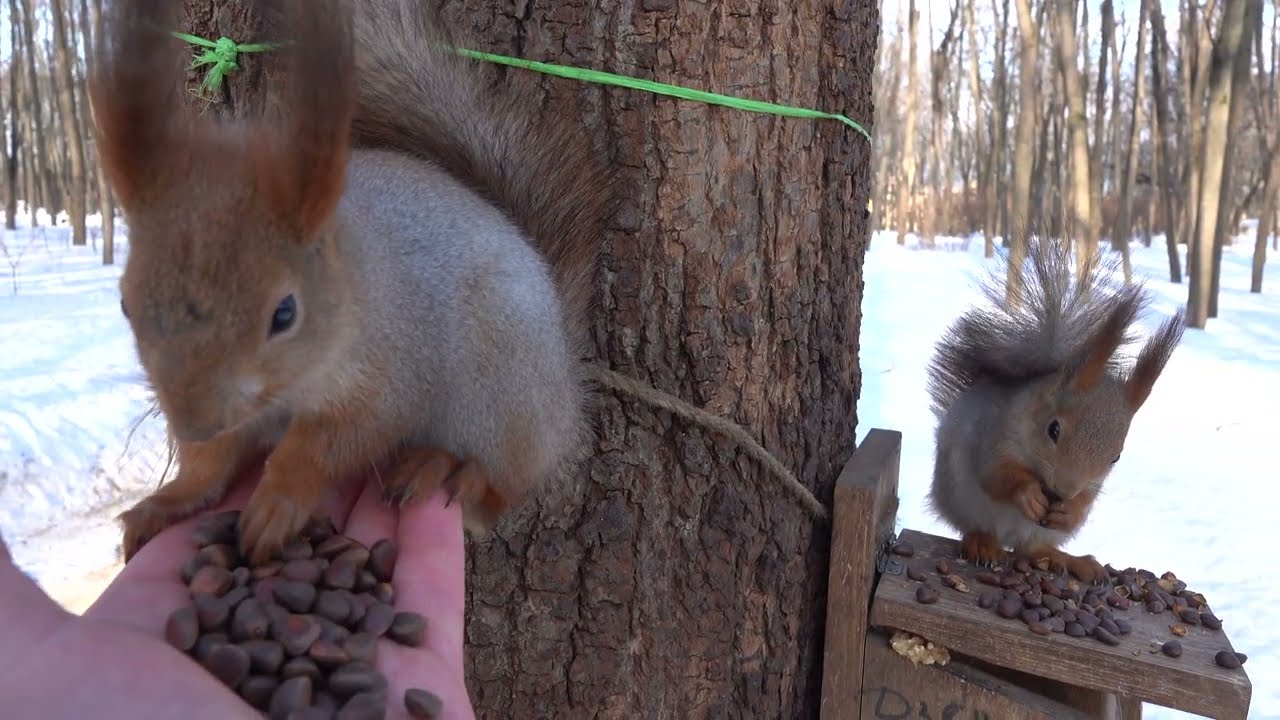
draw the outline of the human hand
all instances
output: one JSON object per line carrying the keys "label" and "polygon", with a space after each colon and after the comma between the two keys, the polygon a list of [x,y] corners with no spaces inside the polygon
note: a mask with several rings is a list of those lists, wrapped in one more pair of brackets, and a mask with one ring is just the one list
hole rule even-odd
{"label": "human hand", "polygon": [[[196,517],[163,531],[144,546],[82,617],[65,612],[13,565],[1,541],[0,551],[0,653],[0,698],[12,717],[185,718],[257,718],[262,717],[193,660],[163,641],[163,628],[169,615],[189,599],[180,577],[180,566],[196,549],[190,538]],[[388,718],[408,718],[402,701],[406,688],[425,687],[442,699],[444,718],[474,718],[463,675],[464,548],[460,506],[445,507],[445,494],[395,510],[381,503],[377,482],[345,488],[324,507],[340,531],[368,545],[382,538],[391,538],[401,550],[392,582],[398,609],[417,612],[429,619],[425,643],[416,649],[380,639],[376,664],[388,679]],[[242,508],[257,481],[260,467],[210,512]]]}

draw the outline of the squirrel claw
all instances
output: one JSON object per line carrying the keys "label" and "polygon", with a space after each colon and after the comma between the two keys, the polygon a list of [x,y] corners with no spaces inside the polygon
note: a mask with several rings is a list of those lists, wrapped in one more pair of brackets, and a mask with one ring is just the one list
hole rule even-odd
{"label": "squirrel claw", "polygon": [[989,533],[979,531],[965,534],[961,542],[961,556],[975,564],[985,567],[992,567],[997,563],[1002,553],[1001,545],[994,536]]}
{"label": "squirrel claw", "polygon": [[296,492],[287,495],[274,490],[269,477],[264,477],[263,481],[251,496],[241,514],[239,523],[241,552],[255,564],[265,563],[280,553],[285,543],[298,534],[307,524],[315,507],[315,503],[306,503]]}

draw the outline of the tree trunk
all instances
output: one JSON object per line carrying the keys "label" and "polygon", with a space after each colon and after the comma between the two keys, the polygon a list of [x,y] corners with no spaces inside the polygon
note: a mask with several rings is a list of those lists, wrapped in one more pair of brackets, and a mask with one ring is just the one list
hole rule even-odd
{"label": "tree trunk", "polygon": [[[33,227],[37,224],[36,209],[49,204],[50,174],[47,170],[48,156],[43,119],[43,113],[37,77],[37,61],[38,53],[34,40],[32,0],[10,0],[11,14],[21,34],[23,64],[26,74],[24,81],[24,105],[21,111],[29,124],[25,132],[27,141],[29,162],[27,166],[31,188],[27,200]],[[15,55],[19,54],[15,45]]]}
{"label": "tree trunk", "polygon": [[1017,284],[1021,275],[1020,268],[1024,260],[1029,237],[1032,171],[1034,162],[1036,126],[1036,111],[1038,103],[1038,30],[1032,18],[1030,0],[1014,0],[1019,30],[1019,96],[1013,155],[1013,187],[1011,209],[1011,230],[1008,252],[1010,267],[1007,280],[1009,294],[1014,295],[1018,290]]}
{"label": "tree trunk", "polygon": [[1078,53],[1072,0],[1053,0],[1055,7],[1053,26],[1056,30],[1055,42],[1067,109],[1067,124],[1070,159],[1069,208],[1067,213],[1068,233],[1075,242],[1078,262],[1097,251],[1097,225],[1093,224],[1091,180],[1087,116],[1084,88],[1078,64]]}
{"label": "tree trunk", "polygon": [[1153,135],[1156,143],[1155,152],[1157,169],[1158,197],[1162,210],[1171,283],[1180,283],[1182,279],[1181,264],[1178,249],[1178,233],[1174,209],[1173,196],[1176,187],[1173,174],[1173,158],[1168,136],[1172,128],[1169,91],[1165,78],[1168,61],[1167,51],[1168,43],[1159,2],[1148,2],[1148,9],[1152,35],[1152,96],[1155,109],[1153,116]]}
{"label": "tree trunk", "polygon": [[[9,119],[9,123],[2,123],[8,133],[0,133],[0,143],[5,143],[5,168],[6,186],[5,209],[5,227],[10,230],[16,229],[17,202],[19,190],[18,173],[20,153],[22,149],[22,134],[19,97],[17,91],[20,73],[16,71],[18,60],[16,50],[11,57],[8,78],[8,103],[5,117]],[[11,17],[11,48],[16,48],[16,26]]]}
{"label": "tree trunk", "polygon": [[906,235],[912,228],[912,212],[915,202],[917,161],[915,156],[918,98],[917,42],[919,19],[919,12],[916,6],[916,0],[908,0],[907,81],[905,104],[899,180],[901,191],[897,199],[896,225],[898,245],[905,245]]}
{"label": "tree trunk", "polygon": [[1280,188],[1280,163],[1274,160],[1275,154],[1273,150],[1272,160],[1268,165],[1266,185],[1268,189],[1264,197],[1263,208],[1260,214],[1256,234],[1252,265],[1250,292],[1261,294],[1267,253],[1267,239],[1275,230],[1274,219],[1277,213],[1277,188]]}
{"label": "tree trunk", "polygon": [[[1141,65],[1146,51],[1146,23],[1139,21],[1135,58],[1135,85],[1132,112],[1127,136],[1123,141],[1123,166],[1120,174],[1119,203],[1117,220],[1113,237],[1113,246],[1122,253],[1125,284],[1129,284],[1133,280],[1129,245],[1132,232],[1131,218],[1133,202],[1132,194],[1135,183],[1140,150],[1139,139],[1139,130],[1142,124],[1141,117],[1145,99],[1145,82],[1146,74]],[[1145,13],[1150,3],[1157,0],[1142,0],[1142,12]]]}
{"label": "tree trunk", "polygon": [[[628,397],[604,392],[597,415],[595,452],[572,477],[554,485],[468,550],[466,662],[469,685],[479,717],[812,717],[818,713],[829,533],[731,442]],[[853,449],[859,374],[857,353],[872,148],[840,123],[779,118],[506,69],[505,78],[542,88],[544,107],[577,114],[602,138],[623,174],[624,202],[610,225],[599,277],[602,301],[593,335],[600,363],[743,425],[828,505],[836,476]],[[531,6],[519,14],[492,0],[445,3],[448,16],[479,35],[478,49],[722,90],[751,86],[770,100],[808,107],[835,108],[868,125],[872,112],[871,74],[879,27],[877,7],[867,0],[799,0],[761,10],[718,3],[681,6],[677,17],[671,3]],[[256,42],[229,1],[185,0],[190,32]],[[245,55],[244,70],[227,80],[229,104],[215,111],[239,116],[262,104],[254,96],[261,60]]]}
{"label": "tree trunk", "polygon": [[[1260,26],[1262,18],[1262,0],[1244,0],[1245,6],[1241,36],[1232,63],[1232,86],[1229,103],[1225,158],[1237,158],[1237,135],[1241,124],[1250,76],[1250,40],[1253,36],[1255,26]],[[1220,288],[1222,252],[1229,235],[1233,237],[1238,224],[1232,200],[1236,196],[1235,167],[1237,162],[1225,162],[1220,185],[1220,197],[1213,241],[1212,265],[1210,280],[1208,318],[1218,317],[1218,300]]]}
{"label": "tree trunk", "polygon": [[1242,40],[1248,0],[1225,0],[1218,38],[1214,41],[1208,87],[1209,94],[1205,125],[1196,229],[1193,246],[1187,252],[1196,259],[1190,274],[1187,322],[1190,327],[1203,329],[1209,317],[1213,266],[1214,241],[1218,231],[1219,207],[1228,137],[1235,59]]}
{"label": "tree trunk", "polygon": [[973,7],[977,0],[969,0],[964,5],[965,35],[969,35],[969,95],[973,95],[974,109],[974,127],[978,129],[974,142],[974,150],[978,156],[979,197],[982,197],[982,258],[993,258],[996,254],[995,236],[1001,205],[1006,199],[996,180],[996,173],[1002,173],[1001,143],[999,127],[1003,127],[1010,115],[1001,91],[1001,78],[1005,65],[1005,26],[996,19],[996,44],[995,66],[992,70],[991,87],[991,106],[989,110],[982,100],[982,73],[978,45],[978,23],[974,18]]}
{"label": "tree trunk", "polygon": [[[1088,146],[1090,161],[1090,225],[1096,233],[1100,233],[1103,226],[1101,213],[1105,180],[1104,156],[1108,145],[1105,134],[1107,109],[1108,73],[1108,52],[1115,33],[1115,23],[1112,0],[1103,0],[1101,8],[1101,36],[1097,74],[1094,123],[1092,143]],[[1120,88],[1117,86],[1111,90],[1116,95],[1120,95]]]}
{"label": "tree trunk", "polygon": [[[102,243],[102,262],[105,266],[114,264],[115,249],[114,236],[115,225],[114,221],[115,205],[113,195],[102,162],[94,160],[94,173],[101,221]],[[101,0],[95,0],[91,8],[86,0],[81,0],[82,34],[85,40],[87,54],[92,58],[93,35],[89,27],[96,27],[101,10]],[[86,121],[92,125],[92,104],[86,100],[83,105],[87,110]]]}
{"label": "tree trunk", "polygon": [[56,93],[63,136],[62,140],[67,144],[67,188],[65,192],[65,203],[73,233],[73,245],[82,246],[87,245],[86,224],[87,189],[86,185],[83,135],[77,116],[73,67],[75,52],[69,52],[69,35],[67,25],[70,20],[65,0],[49,0],[54,32],[53,40],[56,70],[59,80]]}
{"label": "tree trunk", "polygon": [[1007,53],[1010,13],[1009,0],[1000,0],[1001,10],[997,26],[997,49],[993,83],[999,110],[992,115],[995,120],[991,133],[994,152],[991,159],[990,186],[995,188],[996,207],[993,211],[994,220],[992,224],[1007,246],[1010,233],[1009,215],[1010,211],[1009,185],[1010,177],[1005,158],[1009,132],[1009,99]]}
{"label": "tree trunk", "polygon": [[947,145],[943,140],[947,115],[945,105],[945,89],[948,85],[950,52],[959,18],[959,5],[953,5],[948,25],[937,47],[931,53],[930,59],[931,83],[931,132],[930,151],[933,169],[934,202],[924,218],[924,230],[922,234],[928,247],[933,247],[939,220],[945,225],[950,214],[951,200],[950,195],[952,172]]}

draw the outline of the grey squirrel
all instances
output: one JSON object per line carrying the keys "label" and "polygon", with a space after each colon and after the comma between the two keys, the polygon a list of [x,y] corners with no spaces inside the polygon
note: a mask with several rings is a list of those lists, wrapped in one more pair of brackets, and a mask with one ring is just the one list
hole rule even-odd
{"label": "grey squirrel", "polygon": [[985,295],[995,308],[974,307],[961,316],[941,338],[929,366],[929,390],[937,419],[935,464],[929,502],[938,517],[962,533],[961,555],[984,566],[999,562],[1006,548],[1089,582],[1104,580],[1107,573],[1092,555],[1074,556],[1059,550],[1083,525],[1103,484],[1123,450],[1132,419],[1144,403],[1181,338],[1185,324],[1182,310],[1164,322],[1145,344],[1129,369],[1116,352],[1134,339],[1129,328],[1151,297],[1140,284],[1109,289],[1104,265],[1096,252],[1072,271],[1069,242],[1042,240],[1029,244],[1027,263],[1010,269],[1019,280],[1005,303],[1005,283],[995,275],[984,284]]}
{"label": "grey squirrel", "polygon": [[611,174],[576,124],[507,88],[490,86],[477,63],[450,51],[457,44],[422,0],[297,0],[264,3],[284,20],[283,72],[277,76],[282,118],[235,123],[198,118],[181,103],[180,46],[169,36],[178,2],[117,0],[104,21],[90,82],[102,161],[130,223],[130,252],[121,280],[122,308],[134,334],[139,358],[177,448],[177,476],[121,515],[126,560],[161,529],[218,501],[244,467],[266,454],[264,475],[241,515],[242,550],[257,562],[273,556],[302,528],[334,486],[373,468],[390,500],[422,499],[442,484],[461,501],[468,529],[483,532],[574,456],[588,434],[583,356],[598,251],[610,202]]}

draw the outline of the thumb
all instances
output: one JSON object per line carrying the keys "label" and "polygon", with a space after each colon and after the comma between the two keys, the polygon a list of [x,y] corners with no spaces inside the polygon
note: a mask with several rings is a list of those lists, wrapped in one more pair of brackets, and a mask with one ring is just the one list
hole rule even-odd
{"label": "thumb", "polygon": [[0,648],[26,648],[38,638],[46,635],[58,626],[69,620],[73,617],[54,601],[28,576],[13,561],[4,539],[0,535],[0,617],[6,618],[6,622],[0,624]]}

